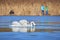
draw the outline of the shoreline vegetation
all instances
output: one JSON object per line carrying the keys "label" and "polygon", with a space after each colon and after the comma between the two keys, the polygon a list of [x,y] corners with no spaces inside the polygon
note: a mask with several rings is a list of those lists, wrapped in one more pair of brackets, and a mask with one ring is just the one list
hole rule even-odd
{"label": "shoreline vegetation", "polygon": [[40,9],[41,5],[42,4],[46,5],[47,3],[48,6],[48,10],[49,16],[60,16],[60,0],[45,0],[47,1],[41,0],[34,0],[36,1],[32,0],[34,1],[28,0],[0,0],[0,16],[5,16],[3,15],[8,16],[10,16],[9,12],[12,10],[14,11],[14,15],[19,16],[42,16],[41,11],[41,7]]}
{"label": "shoreline vegetation", "polygon": [[[35,29],[34,33],[35,32],[49,32],[60,31],[60,29]],[[0,32],[12,32],[12,29],[10,28],[0,28]],[[30,32],[32,31],[28,30],[26,31]]]}

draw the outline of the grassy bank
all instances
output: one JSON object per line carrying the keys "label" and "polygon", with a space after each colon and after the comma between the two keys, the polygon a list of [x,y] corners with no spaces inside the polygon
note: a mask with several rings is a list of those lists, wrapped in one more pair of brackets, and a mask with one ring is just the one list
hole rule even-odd
{"label": "grassy bank", "polygon": [[41,8],[40,10],[41,4],[42,4],[46,5],[47,3],[49,10],[48,9],[49,13],[50,17],[51,16],[55,15],[56,16],[60,15],[60,0],[46,0],[44,4],[44,0],[33,0],[35,1],[29,0],[0,0],[0,15],[3,15],[1,16],[6,15],[11,15],[9,14],[10,10],[13,10],[15,14],[13,15],[19,15],[17,16],[23,15],[23,16],[27,15],[32,16],[36,16],[41,15],[39,16],[43,15],[41,13]]}

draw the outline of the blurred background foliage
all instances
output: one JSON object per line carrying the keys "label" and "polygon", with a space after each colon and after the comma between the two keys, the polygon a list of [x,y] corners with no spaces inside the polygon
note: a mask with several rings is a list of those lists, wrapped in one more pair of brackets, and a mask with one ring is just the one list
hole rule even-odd
{"label": "blurred background foliage", "polygon": [[53,15],[58,16],[60,15],[60,0],[0,0],[0,16],[8,15],[9,17],[10,13],[9,15],[10,10],[13,10],[15,14],[13,15],[22,16],[28,16],[26,15],[31,16],[39,16],[37,15],[41,16],[42,15],[41,12],[41,8],[40,10],[41,4],[48,5],[49,11],[48,9],[49,12],[50,17],[51,16],[55,16]]}

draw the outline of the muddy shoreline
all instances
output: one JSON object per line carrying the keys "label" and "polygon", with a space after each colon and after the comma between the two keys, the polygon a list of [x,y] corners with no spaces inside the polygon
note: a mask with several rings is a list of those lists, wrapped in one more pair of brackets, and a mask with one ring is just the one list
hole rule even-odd
{"label": "muddy shoreline", "polygon": [[[34,33],[35,32],[51,32],[56,31],[60,31],[60,29],[35,29]],[[12,29],[10,28],[0,28],[0,32],[12,32]],[[29,29],[28,32],[31,32]]]}

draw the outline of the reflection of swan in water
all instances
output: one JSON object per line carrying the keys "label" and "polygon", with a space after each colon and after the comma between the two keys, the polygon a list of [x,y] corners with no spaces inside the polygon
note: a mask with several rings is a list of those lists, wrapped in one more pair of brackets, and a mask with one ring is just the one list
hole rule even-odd
{"label": "reflection of swan in water", "polygon": [[27,20],[21,20],[18,22],[16,21],[12,22],[12,26],[11,24],[12,28],[13,33],[14,32],[19,32],[17,31],[22,32],[27,32],[27,30],[34,31],[35,31],[35,25],[36,25],[34,21],[33,23],[33,21],[29,23]]}
{"label": "reflection of swan in water", "polygon": [[12,31],[15,32],[16,32],[20,29],[18,27],[20,26],[19,22],[15,21],[11,23],[13,24],[11,25],[12,27]]}

